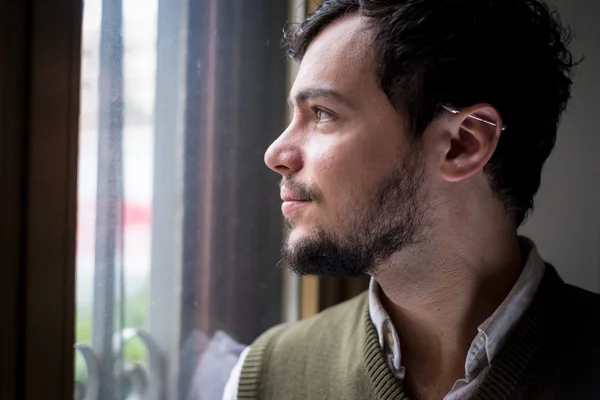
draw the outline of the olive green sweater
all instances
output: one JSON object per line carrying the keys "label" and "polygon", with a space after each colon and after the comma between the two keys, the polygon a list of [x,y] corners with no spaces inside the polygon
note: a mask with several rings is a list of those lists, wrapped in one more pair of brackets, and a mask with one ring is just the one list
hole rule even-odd
{"label": "olive green sweater", "polygon": [[[377,334],[368,314],[368,295],[362,294],[354,299],[327,310],[312,318],[296,323],[277,326],[263,334],[252,346],[243,366],[238,391],[238,399],[310,399],[385,400],[410,398],[399,381],[393,375],[381,350]],[[597,320],[600,316],[600,296],[564,284],[549,264],[534,300],[519,322],[496,358],[491,361],[491,367],[473,398],[481,399],[600,399],[600,328]]]}

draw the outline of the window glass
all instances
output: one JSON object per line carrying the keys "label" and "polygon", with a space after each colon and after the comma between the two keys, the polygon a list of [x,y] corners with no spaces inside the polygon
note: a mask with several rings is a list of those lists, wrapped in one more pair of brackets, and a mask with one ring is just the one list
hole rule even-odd
{"label": "window glass", "polygon": [[288,15],[288,3],[280,0],[87,0],[84,7],[79,156],[77,258],[76,399],[218,399],[231,370],[243,348],[267,328],[284,320],[286,312],[284,282],[288,279],[278,265],[283,226],[278,203],[277,177],[264,166],[262,159],[265,148],[285,128],[287,65],[279,40]]}

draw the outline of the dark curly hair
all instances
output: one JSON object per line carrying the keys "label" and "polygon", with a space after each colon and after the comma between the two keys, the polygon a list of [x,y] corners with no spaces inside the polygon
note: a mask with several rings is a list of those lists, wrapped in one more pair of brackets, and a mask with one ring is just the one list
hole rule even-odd
{"label": "dark curly hair", "polygon": [[568,48],[571,36],[568,27],[562,23],[557,12],[540,0],[325,0],[301,25],[288,27],[283,39],[291,57],[300,62],[314,38],[328,25],[342,16],[356,14],[366,17],[373,31],[377,58],[375,71],[379,85],[396,109],[405,113],[414,139],[418,139],[446,103],[460,108],[483,102],[493,105],[501,114],[507,128],[502,134],[496,151],[484,170],[489,179],[493,192],[509,211],[514,211],[519,226],[533,207],[533,199],[539,188],[543,165],[554,147],[560,118],[570,97],[573,67],[577,64]]}

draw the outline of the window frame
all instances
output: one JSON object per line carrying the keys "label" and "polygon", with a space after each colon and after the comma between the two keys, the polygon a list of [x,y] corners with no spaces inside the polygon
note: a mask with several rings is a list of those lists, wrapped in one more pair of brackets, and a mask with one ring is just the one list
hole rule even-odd
{"label": "window frame", "polygon": [[2,197],[3,237],[0,257],[3,261],[1,281],[8,289],[0,305],[3,321],[2,359],[2,397],[28,399],[65,399],[73,396],[75,297],[75,257],[77,170],[82,9],[83,2],[76,0],[29,0],[17,2],[3,2],[0,6],[1,24],[9,32],[2,32],[2,58],[0,104],[3,113],[0,122],[2,172],[2,183],[7,185]]}
{"label": "window frame", "polygon": [[[3,194],[0,198],[0,229],[1,233],[0,254],[3,266],[0,270],[0,311],[3,319],[7,322],[0,331],[0,398],[16,398],[21,386],[17,382],[18,371],[22,369],[20,362],[19,340],[21,329],[18,317],[19,304],[23,302],[19,287],[20,275],[18,266],[22,259],[22,232],[23,170],[23,154],[25,143],[20,134],[25,126],[25,93],[22,89],[25,83],[27,16],[26,2],[15,2],[12,8],[12,16],[7,12],[0,12],[0,53],[2,61],[0,67],[0,179],[3,189]],[[7,8],[6,4],[2,4],[0,10]]]}

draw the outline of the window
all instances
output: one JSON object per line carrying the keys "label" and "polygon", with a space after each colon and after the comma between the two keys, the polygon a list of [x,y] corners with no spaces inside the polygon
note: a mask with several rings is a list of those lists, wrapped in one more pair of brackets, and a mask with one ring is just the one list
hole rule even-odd
{"label": "window", "polygon": [[279,210],[277,177],[262,164],[263,152],[285,126],[289,67],[280,44],[282,29],[295,6],[279,0],[89,0],[84,3],[82,49],[77,210],[76,359],[75,363],[76,399],[219,399],[227,377],[243,348],[267,328],[283,320],[296,318],[296,281],[277,266],[284,225]]}

